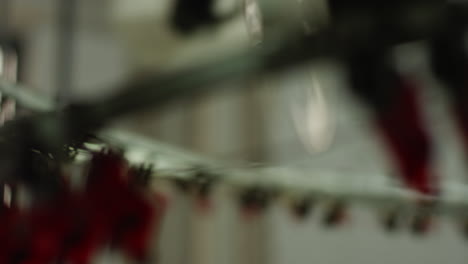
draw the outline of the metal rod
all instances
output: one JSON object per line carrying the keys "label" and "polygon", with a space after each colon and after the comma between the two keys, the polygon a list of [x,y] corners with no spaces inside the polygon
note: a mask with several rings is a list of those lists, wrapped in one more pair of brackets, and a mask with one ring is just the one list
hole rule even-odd
{"label": "metal rod", "polygon": [[[243,167],[234,167],[226,161],[211,159],[202,156],[164,143],[146,139],[140,136],[123,131],[115,130],[103,130],[98,135],[106,144],[96,145],[98,149],[107,146],[114,146],[125,151],[125,155],[130,162],[138,164],[155,164],[155,176],[161,179],[169,179],[188,178],[198,168],[202,168],[211,174],[216,175],[219,180],[230,185],[245,188],[252,186],[263,186],[269,188],[279,189],[287,193],[310,194],[322,199],[338,199],[356,203],[360,203],[372,207],[399,207],[418,211],[416,201],[423,200],[433,200],[437,205],[431,209],[434,213],[457,216],[464,216],[465,212],[468,207],[468,186],[458,183],[448,184],[449,189],[444,191],[442,197],[426,197],[406,189],[386,184],[376,185],[364,180],[356,180],[354,184],[342,184],[339,180],[329,176],[335,174],[322,171],[313,177],[308,177],[313,171],[306,173],[292,168],[268,167],[255,168]],[[0,82],[0,91],[16,91],[7,95],[13,96],[20,104],[37,111],[48,111],[53,105],[48,101],[32,95],[19,86],[5,90],[8,86]]]}
{"label": "metal rod", "polygon": [[[233,167],[225,161],[211,159],[154,140],[150,140],[128,132],[116,130],[106,130],[99,135],[111,146],[117,146],[125,151],[125,155],[130,162],[136,164],[155,164],[155,178],[172,179],[188,178],[200,168],[218,178],[217,180],[230,185],[245,188],[252,186],[260,186],[280,190],[285,193],[311,195],[319,199],[328,200],[339,200],[367,205],[371,207],[395,207],[404,208],[414,211],[418,211],[418,201],[432,201],[435,205],[430,211],[439,214],[458,216],[464,216],[468,206],[468,186],[456,183],[447,185],[449,187],[441,197],[430,197],[419,194],[408,189],[384,183],[380,184],[371,183],[363,177],[357,180],[352,184],[343,184],[340,177],[330,177],[333,173],[321,170],[312,177],[308,174],[314,174],[313,170],[306,175],[302,172],[293,168],[281,167],[242,168],[238,167]],[[371,177],[376,175],[365,175]]]}

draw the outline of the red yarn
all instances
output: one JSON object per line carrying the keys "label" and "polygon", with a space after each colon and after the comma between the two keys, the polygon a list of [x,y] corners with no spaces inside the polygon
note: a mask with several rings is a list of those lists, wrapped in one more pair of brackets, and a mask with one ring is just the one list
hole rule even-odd
{"label": "red yarn", "polygon": [[431,158],[431,143],[427,132],[424,127],[421,114],[415,87],[408,81],[400,80],[398,90],[398,95],[391,107],[379,112],[377,118],[377,124],[378,128],[393,156],[403,180],[408,187],[424,194],[435,194],[437,191],[434,184],[435,176],[430,168]]}

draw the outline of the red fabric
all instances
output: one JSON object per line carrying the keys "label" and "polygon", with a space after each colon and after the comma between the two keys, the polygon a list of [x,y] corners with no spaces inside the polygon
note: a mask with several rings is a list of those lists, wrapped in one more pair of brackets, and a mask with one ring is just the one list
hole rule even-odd
{"label": "red fabric", "polygon": [[398,95],[391,107],[379,113],[377,117],[377,124],[378,128],[394,158],[403,180],[408,187],[424,194],[435,194],[437,191],[435,187],[435,178],[433,173],[430,168],[431,158],[431,147],[429,137],[422,120],[421,110],[416,93],[415,87],[408,81],[403,80],[399,82]]}
{"label": "red fabric", "polygon": [[94,254],[106,244],[106,238],[110,232],[109,231],[107,220],[105,216],[105,212],[100,211],[99,208],[93,206],[92,200],[84,198],[81,204],[79,219],[75,223],[75,228],[65,240],[68,242],[62,256],[66,263],[77,264],[89,264]]}
{"label": "red fabric", "polygon": [[147,248],[154,231],[161,224],[167,202],[161,195],[156,195],[156,200],[152,200],[144,195],[142,191],[130,185],[128,167],[126,162],[119,154],[96,154],[91,163],[88,182],[86,190],[81,196],[73,195],[69,192],[64,192],[52,202],[42,205],[37,205],[23,215],[16,209],[3,207],[0,216],[0,263],[37,264],[47,264],[55,262],[77,264],[89,264],[94,255],[107,244],[112,242],[115,247],[123,251],[130,257],[137,261],[145,260],[147,256]]}
{"label": "red fabric", "polygon": [[115,247],[122,250],[135,260],[142,260],[146,258],[146,250],[151,237],[155,218],[162,218],[165,202],[161,199],[157,202],[161,202],[159,210],[156,210],[151,201],[135,188],[129,185],[129,172],[127,164],[120,156],[112,154],[99,154],[93,160],[89,175],[89,183],[86,194],[85,208],[90,220],[85,223],[86,236],[81,241],[71,252],[69,258],[72,263],[88,263],[93,254],[106,243],[112,242]]}
{"label": "red fabric", "polygon": [[54,206],[35,209],[28,218],[30,232],[28,242],[28,257],[21,263],[26,264],[43,264],[52,263],[59,256],[64,239],[71,230],[71,225],[72,221],[70,211],[69,213],[70,207],[68,203],[65,203]]}
{"label": "red fabric", "polygon": [[21,254],[23,243],[23,237],[20,232],[22,227],[20,211],[16,207],[8,208],[2,205],[0,216],[0,263],[10,263],[17,255]]}

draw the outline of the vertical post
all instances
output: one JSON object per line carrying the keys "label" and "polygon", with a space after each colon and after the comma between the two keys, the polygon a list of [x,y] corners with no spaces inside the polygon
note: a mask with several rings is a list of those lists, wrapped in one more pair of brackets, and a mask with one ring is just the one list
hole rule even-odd
{"label": "vertical post", "polygon": [[59,107],[60,108],[64,106],[68,103],[73,82],[73,60],[76,25],[77,5],[77,0],[57,0],[57,46],[56,59],[57,57],[56,66],[56,83],[57,99]]}
{"label": "vertical post", "polygon": [[9,15],[11,5],[10,0],[0,0],[0,38],[3,38],[7,33],[9,27],[10,13]]}
{"label": "vertical post", "polygon": [[244,131],[244,145],[246,153],[244,154],[248,161],[254,163],[263,163],[267,157],[267,154],[265,150],[265,124],[264,107],[265,107],[263,98],[264,92],[262,85],[263,79],[252,79],[247,81],[250,87],[245,91],[244,97],[245,96],[243,117],[244,121],[243,127]]}

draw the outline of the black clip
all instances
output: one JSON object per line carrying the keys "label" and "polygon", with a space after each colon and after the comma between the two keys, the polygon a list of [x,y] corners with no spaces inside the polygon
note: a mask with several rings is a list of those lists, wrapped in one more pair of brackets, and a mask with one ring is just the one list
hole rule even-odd
{"label": "black clip", "polygon": [[171,20],[172,25],[178,32],[186,35],[190,34],[194,32],[198,29],[205,26],[209,26],[219,24],[232,18],[236,15],[236,11],[231,12],[225,15],[220,15],[216,14],[215,5],[215,0],[176,0],[175,7]]}
{"label": "black clip", "polygon": [[402,223],[403,217],[403,213],[401,209],[402,208],[394,207],[392,208],[386,209],[386,211],[384,211],[383,216],[381,221],[384,229],[388,232],[393,232],[399,229]]}
{"label": "black clip", "polygon": [[266,188],[258,186],[253,186],[243,191],[240,197],[240,200],[242,208],[248,211],[255,213],[260,212],[266,209],[270,205],[271,199],[275,197],[276,192],[274,190],[270,190]]}
{"label": "black clip", "polygon": [[426,213],[417,213],[414,217],[411,223],[411,230],[414,234],[419,235],[423,235],[427,234],[430,229],[432,222],[432,217],[430,214]]}
{"label": "black clip", "polygon": [[436,204],[434,202],[428,201],[422,201],[418,206],[416,209],[416,212],[412,219],[410,224],[410,228],[413,233],[417,235],[424,235],[428,233],[429,232],[433,222],[433,214],[432,212]]}
{"label": "black clip", "polygon": [[323,220],[323,224],[327,227],[334,227],[338,226],[343,223],[346,218],[346,208],[347,208],[345,203],[341,201],[333,201],[330,206],[326,211]]}
{"label": "black clip", "polygon": [[153,165],[151,164],[147,165],[143,164],[138,166],[133,166],[130,168],[131,182],[137,186],[141,186],[146,187],[150,184],[153,177],[154,169]]}
{"label": "black clip", "polygon": [[310,195],[303,197],[299,197],[293,198],[292,205],[292,211],[294,215],[300,219],[304,219],[310,214],[313,209],[315,205],[315,199],[311,196]]}
{"label": "black clip", "polygon": [[212,173],[208,172],[206,169],[200,168],[194,168],[193,171],[194,171],[191,177],[177,178],[174,179],[173,182],[175,186],[180,192],[185,193],[195,193],[198,197],[203,199],[208,197],[212,190],[217,177]]}
{"label": "black clip", "polygon": [[468,217],[467,215],[463,215],[461,219],[461,223],[460,228],[463,235],[465,239],[468,239]]}
{"label": "black clip", "polygon": [[192,184],[195,192],[198,197],[204,199],[208,198],[212,192],[213,186],[216,180],[216,176],[213,174],[204,169],[200,168],[197,168],[192,180]]}
{"label": "black clip", "polygon": [[172,181],[176,189],[182,193],[186,194],[187,193],[190,191],[190,183],[188,179],[184,178],[176,178]]}
{"label": "black clip", "polygon": [[202,26],[213,24],[218,21],[214,13],[214,0],[177,0],[175,4],[175,9],[172,18],[172,24],[175,29],[181,33],[186,34],[191,33],[197,29]]}

